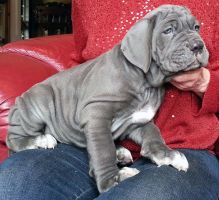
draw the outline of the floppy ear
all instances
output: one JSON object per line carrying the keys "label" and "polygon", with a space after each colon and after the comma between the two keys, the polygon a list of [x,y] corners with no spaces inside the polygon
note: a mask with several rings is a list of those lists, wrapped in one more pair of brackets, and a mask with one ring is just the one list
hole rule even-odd
{"label": "floppy ear", "polygon": [[127,33],[121,43],[121,51],[122,49],[124,55],[129,61],[130,62],[141,69],[146,73],[149,69],[151,61],[152,41],[152,37],[154,25],[154,21],[155,21],[152,17],[148,18],[147,17],[142,19],[132,26],[130,30]]}

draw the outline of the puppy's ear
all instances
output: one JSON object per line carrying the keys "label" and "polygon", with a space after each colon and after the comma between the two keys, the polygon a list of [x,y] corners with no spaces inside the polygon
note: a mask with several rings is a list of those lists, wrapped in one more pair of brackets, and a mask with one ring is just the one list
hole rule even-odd
{"label": "puppy's ear", "polygon": [[154,21],[155,21],[154,17],[147,17],[146,15],[146,17],[140,20],[135,24],[131,27],[131,28],[127,33],[121,43],[121,49],[124,55],[128,60],[130,62],[141,69],[146,73],[147,73],[148,69],[149,69],[151,61],[152,41],[152,37],[154,26]]}

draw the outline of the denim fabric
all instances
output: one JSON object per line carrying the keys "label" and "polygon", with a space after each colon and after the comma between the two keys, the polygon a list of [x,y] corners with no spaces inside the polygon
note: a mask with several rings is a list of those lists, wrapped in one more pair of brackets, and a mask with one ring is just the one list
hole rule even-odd
{"label": "denim fabric", "polygon": [[14,154],[0,166],[0,200],[90,200],[94,199],[101,200],[176,200],[217,200],[219,197],[219,163],[215,156],[206,151],[186,150],[181,150],[186,156],[190,165],[188,172],[179,172],[174,168],[167,166],[158,167],[146,159],[141,159],[135,162],[132,166],[138,168],[141,172],[137,175],[122,182],[107,192],[99,195],[94,180],[88,176],[88,172],[89,168],[88,163],[88,158],[86,150],[68,145],[60,144],[53,150],[45,150],[41,149],[35,150],[29,150]]}

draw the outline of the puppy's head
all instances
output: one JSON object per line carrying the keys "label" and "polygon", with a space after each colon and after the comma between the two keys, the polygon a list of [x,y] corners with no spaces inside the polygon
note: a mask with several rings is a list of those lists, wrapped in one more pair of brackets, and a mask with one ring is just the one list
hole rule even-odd
{"label": "puppy's head", "polygon": [[126,58],[133,64],[140,68],[146,73],[151,65],[151,62],[155,62],[166,76],[169,76],[178,72],[186,71],[198,68],[207,65],[209,54],[203,41],[199,34],[200,27],[199,23],[187,8],[181,6],[171,5],[163,5],[149,13],[132,27],[124,38],[121,43],[121,48]]}

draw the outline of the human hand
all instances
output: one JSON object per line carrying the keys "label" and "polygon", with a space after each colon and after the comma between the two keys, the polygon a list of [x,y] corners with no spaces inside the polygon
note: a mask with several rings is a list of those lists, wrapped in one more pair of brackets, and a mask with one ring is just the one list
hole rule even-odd
{"label": "human hand", "polygon": [[206,91],[210,81],[210,73],[208,69],[202,67],[202,68],[197,69],[190,71],[185,72],[181,74],[174,76],[170,81],[172,85],[183,91],[191,91],[195,92],[198,96],[202,97],[205,92]]}

